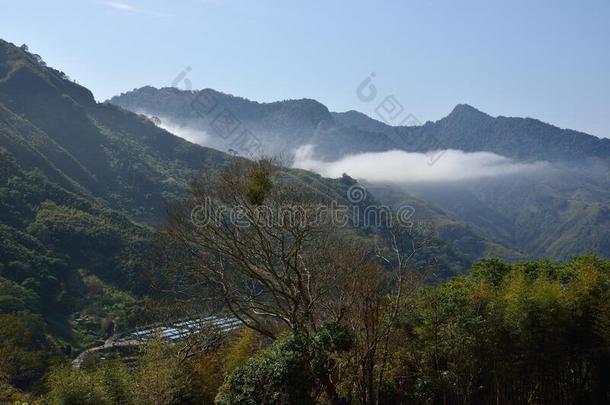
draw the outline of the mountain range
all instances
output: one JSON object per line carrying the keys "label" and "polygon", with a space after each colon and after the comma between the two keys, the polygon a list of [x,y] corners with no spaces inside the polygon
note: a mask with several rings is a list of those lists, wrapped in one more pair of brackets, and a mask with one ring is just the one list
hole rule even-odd
{"label": "mountain range", "polygon": [[[68,352],[91,345],[111,330],[123,330],[145,320],[143,301],[149,287],[147,277],[157,226],[164,223],[167,208],[187,194],[190,181],[199,173],[213,173],[239,157],[187,141],[159,127],[157,121],[110,103],[97,103],[90,91],[74,82],[63,73],[46,65],[42,58],[21,47],[0,40],[0,314],[34,314],[41,322],[24,321],[26,325],[45,325],[46,331]],[[424,262],[434,259],[439,277],[445,278],[463,271],[476,259],[490,252],[512,258],[519,257],[519,253],[494,243],[456,222],[462,231],[455,240],[469,238],[476,241],[476,248],[455,246],[437,234],[430,236],[433,243],[417,257]],[[347,190],[357,182],[349,177],[329,179],[308,171],[295,169],[285,171],[284,176],[299,188],[315,193],[320,198],[349,206],[354,204],[347,199]],[[306,127],[312,115],[322,113],[318,103],[308,101],[300,120],[282,123],[292,128]],[[299,115],[301,102],[276,105],[280,113],[270,114],[269,122],[283,122],[279,117]],[[373,231],[353,223],[361,237],[369,238]],[[381,204],[370,192],[361,206]],[[42,352],[51,353],[57,348],[46,347]],[[443,219],[445,214],[439,212],[435,217]]]}
{"label": "mountain range", "polygon": [[[391,184],[393,198],[381,201],[394,204],[412,199],[421,199],[434,208],[430,211],[420,212],[423,216],[436,218],[439,212],[485,240],[531,257],[547,257],[562,261],[573,255],[593,252],[610,257],[610,139],[602,139],[577,131],[559,128],[532,118],[493,117],[465,104],[457,105],[449,115],[435,122],[409,126],[391,126],[355,111],[339,113],[331,112],[321,103],[308,99],[260,103],[213,90],[187,91],[171,88],[158,89],[148,86],[113,97],[108,102],[155,119],[157,124],[196,142],[247,156],[252,150],[241,150],[233,142],[230,133],[217,130],[217,117],[226,115],[239,124],[236,128],[246,128],[266,153],[279,155],[291,161],[301,145],[313,145],[317,159],[327,162],[364,153],[377,153],[393,150],[422,153],[451,149],[471,153],[483,152],[492,153],[517,164],[544,163],[544,170],[518,175],[489,176],[469,181],[412,182],[407,184]],[[369,184],[380,196],[387,195],[378,184]],[[436,227],[438,235],[454,235]],[[396,199],[396,191],[405,197]],[[437,224],[448,221],[431,221]]]}
{"label": "mountain range", "polygon": [[[491,117],[467,105],[459,105],[445,118],[419,126],[392,127],[358,112],[334,113],[316,100],[291,100],[272,103],[258,103],[212,90],[190,91],[144,87],[98,104],[90,91],[44,63],[41,57],[0,39],[0,313],[31,313],[39,316],[59,344],[86,347],[99,338],[106,318],[114,320],[114,327],[123,328],[143,320],[142,302],[147,286],[146,273],[156,227],[164,222],[167,207],[187,194],[190,180],[200,172],[214,173],[234,159],[260,154],[279,155],[289,162],[301,145],[314,145],[319,158],[329,161],[353,154],[401,150],[416,153],[444,147],[473,152],[492,152],[519,162],[546,161],[549,165],[545,170],[526,176],[513,175],[459,182],[393,184],[362,181],[369,191],[366,199],[358,203],[362,207],[385,204],[413,209],[414,236],[424,235],[433,242],[418,258],[424,263],[434,259],[440,279],[461,273],[481,257],[498,257],[511,261],[544,255],[557,260],[588,251],[610,257],[610,199],[608,171],[608,142],[585,134],[564,130],[530,119]],[[289,169],[284,174],[289,181],[329,201],[353,205],[345,196],[356,181],[348,173],[334,180],[302,169]],[[374,230],[352,224],[362,237],[369,238]]]}
{"label": "mountain range", "polygon": [[322,157],[332,159],[352,153],[384,151],[392,149],[402,149],[415,152],[426,152],[437,148],[462,150],[467,152],[486,151],[519,160],[540,160],[558,162],[580,163],[591,160],[610,163],[610,139],[602,139],[581,132],[559,128],[532,118],[492,117],[466,104],[457,105],[449,115],[435,122],[429,121],[422,125],[402,126],[391,126],[357,111],[331,112],[323,104],[311,99],[288,100],[270,103],[260,103],[209,89],[197,91],[186,91],[171,87],[157,89],[149,85],[111,98],[109,102],[132,111],[159,118],[162,126],[199,131],[215,146],[229,148],[231,143],[223,143],[223,133],[219,133],[214,124],[217,112],[223,111],[259,138],[268,153],[287,153],[304,144],[314,144]]}

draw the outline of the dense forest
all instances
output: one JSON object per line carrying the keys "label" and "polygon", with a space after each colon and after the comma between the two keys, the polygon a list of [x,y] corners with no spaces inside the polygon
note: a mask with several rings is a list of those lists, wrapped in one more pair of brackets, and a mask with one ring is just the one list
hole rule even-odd
{"label": "dense forest", "polygon": [[[160,337],[152,339],[132,353],[118,352],[87,359],[78,369],[51,339],[32,309],[37,299],[14,282],[3,287],[6,314],[2,315],[2,396],[10,401],[39,401],[54,404],[92,404],[207,403],[230,404],[293,403],[558,403],[606,403],[610,398],[610,288],[610,262],[587,255],[559,264],[544,260],[508,264],[496,259],[479,260],[465,275],[429,285],[430,270],[411,258],[410,252],[401,246],[408,231],[387,229],[392,237],[369,238],[332,226],[332,222],[281,222],[270,214],[300,201],[304,220],[319,206],[314,195],[296,194],[294,185],[283,180],[283,170],[265,162],[253,164],[234,164],[219,176],[205,177],[194,183],[189,197],[173,210],[168,221],[157,233],[163,243],[156,247],[165,259],[153,276],[166,293],[156,297],[163,308],[185,312],[223,306],[228,313],[243,321],[243,327],[227,334],[210,327],[183,341],[171,343]],[[209,196],[215,196],[220,208],[230,201],[242,207],[248,226],[229,224],[222,215],[218,221],[194,221],[192,209]],[[270,216],[254,215],[262,205],[269,208]]]}
{"label": "dense forest", "polygon": [[381,316],[390,304],[382,294],[368,309],[381,312],[361,314],[360,327],[356,330],[340,324],[325,324],[313,337],[305,338],[286,331],[274,340],[246,329],[218,340],[204,352],[185,360],[175,348],[156,341],[145,347],[138,366],[129,367],[117,360],[88,365],[79,369],[60,362],[50,368],[35,393],[25,394],[15,388],[40,377],[41,364],[50,356],[42,350],[43,332],[35,329],[36,321],[26,315],[2,315],[3,373],[2,397],[12,400],[31,401],[43,393],[49,403],[70,404],[222,403],[314,403],[326,399],[317,376],[319,366],[332,376],[341,402],[370,403],[367,395],[373,395],[383,403],[605,403],[609,400],[610,310],[608,303],[608,275],[610,263],[588,255],[560,265],[538,260],[510,266],[496,260],[485,260],[472,267],[470,274],[440,285],[418,288],[396,319],[395,333],[388,345],[386,369],[381,380],[373,382],[375,392],[367,392],[364,366],[368,348],[365,344],[372,315]]}

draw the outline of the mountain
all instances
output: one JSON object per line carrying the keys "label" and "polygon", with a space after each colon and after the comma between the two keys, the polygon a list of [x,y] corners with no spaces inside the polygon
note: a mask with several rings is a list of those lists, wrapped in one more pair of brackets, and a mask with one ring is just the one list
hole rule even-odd
{"label": "mountain", "polygon": [[305,144],[312,144],[321,158],[334,159],[352,153],[384,151],[394,149],[422,152],[438,149],[456,149],[468,152],[487,151],[518,160],[568,161],[576,163],[593,158],[610,164],[610,139],[602,139],[580,132],[556,127],[531,118],[492,117],[466,104],[457,105],[449,115],[435,122],[428,122],[419,126],[391,126],[355,111],[340,113],[330,112],[325,106],[314,100],[307,99],[260,103],[209,89],[197,91],[185,91],[174,88],[157,88],[146,86],[111,98],[109,102],[130,110],[158,118],[170,127],[203,131],[206,135],[205,143],[223,150],[239,147],[239,142],[232,141],[239,136],[225,133],[215,125],[217,118],[227,114],[238,126],[236,131],[245,130],[252,132],[268,152],[289,155],[298,147]]}
{"label": "mountain", "polygon": [[109,103],[155,118],[160,126],[193,141],[225,151],[236,152],[247,157],[265,154],[290,158],[297,147],[307,144],[316,145],[316,149],[320,156],[329,159],[337,158],[345,154],[364,151],[383,151],[393,147],[394,143],[390,138],[382,134],[372,135],[365,131],[350,129],[338,124],[325,106],[314,100],[307,99],[289,100],[271,103],[259,103],[209,89],[197,91],[185,91],[174,88],[157,88],[147,86],[110,98]]}
{"label": "mountain", "polygon": [[[166,206],[185,196],[192,177],[201,172],[215,172],[236,157],[189,142],[155,125],[154,120],[109,103],[97,103],[89,90],[75,83],[63,73],[47,66],[40,57],[0,39],[0,320],[22,325],[35,339],[20,351],[35,353],[70,353],[88,346],[117,330],[124,330],[146,319],[143,303],[149,284],[146,278],[156,226],[164,222]],[[311,99],[262,106],[231,97],[232,108],[239,109],[245,122],[252,123],[263,113],[261,128],[268,126],[291,130],[319,127],[320,120],[334,120],[326,108]],[[323,199],[347,206],[354,205],[346,198],[348,189],[356,183],[352,178],[328,179],[304,170],[288,170],[283,177],[303,190],[308,190]],[[423,262],[436,260],[439,277],[444,278],[463,271],[476,257],[462,252],[436,235],[431,235],[432,245],[416,257]],[[47,356],[35,364],[32,373],[37,375],[54,360]],[[353,223],[361,237],[368,238],[375,229]],[[380,205],[374,196],[370,195],[361,205]],[[171,90],[163,92],[173,98]]]}
{"label": "mountain", "polygon": [[[202,171],[215,172],[235,158],[229,154],[187,141],[162,128],[194,131],[216,146],[244,148],[273,146],[269,153],[294,149],[304,144],[314,144],[327,160],[356,152],[408,148],[410,133],[431,126],[393,128],[355,112],[336,114],[314,100],[292,100],[274,103],[257,103],[211,90],[192,92],[147,87],[98,104],[90,92],[21,47],[0,40],[0,303],[0,314],[17,314],[25,325],[42,325],[35,334],[48,336],[46,353],[83,348],[116,328],[124,329],[144,319],[142,301],[147,288],[146,267],[154,236],[154,227],[164,222],[166,205],[186,194],[191,177]],[[422,263],[435,262],[440,279],[462,272],[478,258],[492,256],[513,260],[549,252],[558,257],[589,248],[605,254],[607,244],[607,179],[585,170],[587,182],[580,181],[575,168],[571,177],[563,175],[568,169],[558,169],[553,184],[540,177],[536,192],[531,193],[532,178],[518,183],[472,187],[466,192],[461,189],[391,188],[370,183],[368,197],[356,205],[345,197],[357,181],[346,175],[332,180],[304,170],[287,170],[284,178],[324,200],[362,208],[387,204],[414,208],[412,238],[426,236],[432,243],[416,257]],[[473,125],[494,119],[465,107],[453,112],[455,122]],[[381,229],[353,223],[361,237],[368,238]],[[39,317],[41,323],[33,323],[26,315]],[[527,211],[520,210],[512,203],[527,206]],[[447,140],[457,130],[447,130]]]}
{"label": "mountain", "polygon": [[[250,131],[259,141],[265,154],[277,155],[290,160],[292,151],[305,144],[316,145],[316,155],[330,159],[337,158],[350,153],[383,151],[397,147],[396,135],[392,130],[385,133],[368,131],[393,128],[356,112],[344,113],[362,124],[363,128],[357,129],[343,124],[344,115],[329,112],[326,107],[314,100],[292,100],[270,103],[259,103],[208,89],[197,91],[185,91],[174,88],[158,89],[148,86],[112,98],[109,102],[153,118],[160,126],[187,137],[193,137],[195,132],[204,133],[202,142],[222,150],[233,151],[240,148],[233,144],[235,136],[228,135],[215,123],[225,115],[230,115],[237,124],[235,134],[243,130]],[[523,257],[518,250],[504,246],[493,237],[471,229],[458,221],[450,219],[448,215],[437,208],[423,209],[424,205],[413,201],[401,194],[405,198],[382,202],[407,204],[408,200],[419,206],[421,215],[426,217],[426,223],[432,224],[432,230],[435,236],[448,242],[467,263],[489,255],[494,255],[510,261]],[[449,231],[449,222],[453,227],[453,231]],[[472,241],[471,247],[466,241]]]}
{"label": "mountain", "polygon": [[[143,87],[112,98],[110,102],[131,110],[159,118],[161,127],[166,126],[179,134],[200,131],[206,135],[200,142],[224,150],[239,150],[213,126],[217,115],[227,112],[252,133],[271,154],[280,154],[290,160],[301,145],[314,145],[316,158],[329,161],[351,154],[388,151],[394,149],[416,152],[427,152],[440,149],[455,149],[467,152],[491,152],[518,162],[546,162],[547,169],[528,176],[503,176],[468,182],[440,182],[436,184],[415,183],[394,185],[395,190],[428,202],[484,240],[533,257],[547,256],[559,260],[591,251],[610,258],[607,211],[610,206],[610,139],[601,139],[581,132],[560,128],[531,118],[493,117],[466,104],[457,105],[449,115],[437,121],[414,126],[391,126],[355,111],[337,113],[312,100],[290,100],[272,103],[259,103],[208,89],[199,91],[183,91],[172,88]],[[436,227],[437,234],[444,235],[453,243],[457,234]],[[202,104],[216,106],[207,113],[200,108]],[[194,100],[214,99],[214,103],[201,103]],[[400,200],[395,197],[381,202],[394,203]]]}
{"label": "mountain", "polygon": [[[501,151],[519,161],[539,160],[545,154],[534,144],[549,147],[551,169],[524,178],[510,176],[473,182],[406,185],[367,184],[345,175],[332,180],[302,169],[284,169],[277,180],[286,181],[309,198],[363,212],[372,207],[409,208],[413,214],[404,244],[408,250],[410,243],[424,238],[430,242],[412,258],[421,266],[434,265],[434,282],[464,272],[476,259],[495,256],[511,261],[545,254],[557,259],[588,250],[610,256],[610,191],[604,142],[579,135],[566,146],[553,127],[525,131],[532,139],[528,151],[520,151],[510,134],[525,123],[516,119],[507,124],[467,106],[458,106],[446,119],[416,127],[391,127],[357,112],[333,113],[315,100],[291,100],[274,103],[257,103],[208,89],[195,92],[147,87],[114,98],[112,102],[96,103],[92,93],[23,48],[0,40],[0,358],[4,360],[1,379],[23,390],[32,390],[52,365],[84,348],[101,344],[105,338],[150,320],[145,303],[154,300],[148,277],[155,245],[155,227],[164,222],[166,206],[186,195],[190,180],[200,172],[215,173],[236,158],[234,154],[290,152],[305,144],[315,145],[321,158],[334,159],[350,153],[396,150],[428,151],[441,140],[466,150]],[[361,223],[350,213],[347,229],[363,241],[390,234],[384,225]],[[354,186],[366,187],[365,198],[356,203],[347,197]],[[573,146],[586,165],[567,158],[561,150]],[[224,150],[230,154],[184,140],[172,131]]]}
{"label": "mountain", "polygon": [[514,262],[527,258],[525,254],[513,248],[509,248],[509,241],[496,241],[488,236],[477,227],[468,225],[458,220],[429,199],[425,199],[415,194],[390,185],[383,185],[367,184],[367,189],[381,201],[393,207],[409,206],[413,208],[412,222],[414,226],[424,228],[439,239],[449,242],[453,250],[460,253],[468,262],[474,262],[482,258],[489,257],[500,258],[509,262]]}
{"label": "mountain", "polygon": [[[96,103],[88,90],[68,79],[66,75],[45,65],[41,58],[9,43],[3,41],[0,45],[0,72],[4,73],[0,80],[0,147],[4,148],[24,172],[35,170],[49,183],[107,209],[114,210],[138,224],[156,225],[163,222],[166,204],[185,195],[191,176],[202,171],[215,171],[232,159],[230,155],[188,142],[160,128],[150,119],[109,103]],[[319,128],[324,120],[334,120],[326,107],[312,100],[301,100],[264,104],[256,103],[210,90],[199,91],[194,99],[192,93],[166,89],[158,91],[151,88],[143,88],[142,93],[159,94],[166,109],[187,120],[194,119],[205,113],[204,107],[214,101],[213,105],[220,104],[239,112],[242,123],[262,128],[279,128],[276,132],[280,134],[301,131],[293,140],[296,144],[300,136],[315,127]],[[319,194],[343,204],[347,204],[345,182],[323,178],[319,175],[300,170],[290,172],[291,181],[316,190]],[[445,266],[453,272],[465,268],[469,262],[454,251]],[[211,121],[212,128],[221,128],[219,121]],[[154,97],[144,96],[142,100],[154,100]],[[196,110],[189,108],[190,104],[197,106]]]}
{"label": "mountain", "polygon": [[26,170],[39,169],[50,179],[68,190],[103,200],[110,206],[124,211],[145,222],[155,222],[163,212],[162,201],[176,197],[185,187],[184,179],[191,173],[215,167],[222,163],[227,155],[191,144],[158,128],[146,118],[136,116],[112,105],[96,103],[88,90],[66,79],[64,74],[46,66],[39,58],[5,42],[0,42],[0,145],[16,157],[20,165]]}
{"label": "mountain", "polygon": [[521,161],[536,160],[577,163],[590,159],[596,159],[610,164],[610,139],[602,139],[577,131],[557,127],[532,118],[493,117],[463,103],[455,107],[449,115],[435,122],[427,122],[420,126],[408,126],[396,127],[387,125],[362,114],[351,111],[344,113],[332,113],[335,120],[345,126],[356,129],[382,133],[387,136],[394,134],[394,138],[399,140],[396,147],[411,151],[428,151],[427,146],[439,142],[436,146],[445,149],[456,149],[468,152],[487,151]]}
{"label": "mountain", "polygon": [[468,152],[487,151],[507,156],[518,162],[544,161],[551,163],[547,169],[523,176],[505,176],[461,183],[423,184],[411,184],[408,189],[442,208],[451,216],[468,224],[483,235],[534,257],[549,257],[559,260],[565,260],[575,255],[591,252],[610,258],[610,223],[607,218],[610,207],[610,141],[579,132],[560,128],[529,118],[492,117],[468,105],[458,105],[448,116],[436,122],[429,122],[419,127],[391,127],[360,114],[346,113],[334,113],[335,119],[343,124],[403,135],[405,150],[419,150],[409,145],[422,145],[420,138],[436,138],[443,147],[463,150]]}
{"label": "mountain", "polygon": [[[142,314],[141,296],[148,284],[144,277],[155,231],[149,226],[163,223],[166,203],[185,195],[192,173],[220,168],[231,157],[220,152],[192,144],[159,128],[147,119],[112,105],[96,103],[90,91],[69,79],[65,74],[47,66],[40,57],[10,43],[0,40],[0,317],[13,316],[27,328],[43,325],[29,332],[37,336],[53,336],[50,340],[42,337],[34,342],[47,342],[44,353],[57,352],[50,347],[60,344],[69,355],[72,347],[83,347],[104,336],[109,326],[123,328],[138,321]],[[38,366],[43,367],[47,359],[41,359]],[[32,352],[40,351],[33,342]]]}
{"label": "mountain", "polygon": [[586,170],[561,166],[520,178],[516,176],[494,179],[484,179],[466,184],[435,186],[418,185],[413,191],[446,210],[451,216],[469,224],[486,236],[494,235],[494,239],[514,248],[526,252],[533,257],[551,257],[561,261],[575,255],[594,252],[605,257],[610,257],[610,183]]}

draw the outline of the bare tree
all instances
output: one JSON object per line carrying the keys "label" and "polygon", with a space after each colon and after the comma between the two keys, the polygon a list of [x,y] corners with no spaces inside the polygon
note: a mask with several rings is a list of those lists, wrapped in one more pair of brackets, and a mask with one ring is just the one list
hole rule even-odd
{"label": "bare tree", "polygon": [[[313,337],[323,323],[342,322],[354,302],[353,289],[370,252],[353,231],[338,224],[323,197],[313,191],[309,192],[301,187],[293,186],[288,174],[268,161],[253,162],[237,161],[220,174],[200,178],[192,186],[191,197],[171,213],[170,221],[163,231],[167,241],[188,254],[188,260],[182,260],[174,266],[177,272],[173,282],[174,288],[190,298],[202,294],[221,300],[230,313],[245,325],[272,339],[287,329],[295,335]],[[340,403],[330,376],[318,376],[330,401]]]}
{"label": "bare tree", "polygon": [[[390,340],[396,337],[396,323],[412,292],[420,285],[424,278],[416,269],[415,259],[428,242],[415,237],[405,228],[398,226],[386,230],[387,238],[377,238],[377,243],[357,235],[353,228],[346,227],[322,195],[290,180],[293,174],[267,161],[252,162],[236,161],[224,171],[200,178],[193,184],[190,198],[171,213],[169,224],[162,230],[169,246],[175,246],[182,253],[174,268],[177,272],[172,284],[174,290],[197,301],[221,301],[226,309],[248,327],[274,340],[284,331],[312,338],[324,323],[339,323],[350,326],[356,336],[357,347],[348,362],[357,370],[356,390],[359,401],[363,403],[379,402],[379,389],[386,372]],[[342,403],[335,389],[337,372],[318,376],[330,403]]]}

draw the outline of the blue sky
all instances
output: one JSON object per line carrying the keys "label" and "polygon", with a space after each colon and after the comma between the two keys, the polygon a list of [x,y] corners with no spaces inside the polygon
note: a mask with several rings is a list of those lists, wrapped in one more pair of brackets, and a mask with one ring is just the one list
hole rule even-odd
{"label": "blue sky", "polygon": [[188,65],[191,69],[187,77],[194,89],[208,87],[263,102],[294,98],[315,98],[335,111],[360,110],[374,117],[377,100],[365,103],[355,95],[358,85],[373,72],[379,99],[391,95],[420,121],[435,120],[447,115],[457,103],[468,103],[492,115],[527,116],[604,137],[610,137],[610,1],[470,1],[444,0],[362,1],[182,0],[90,0],[58,1],[0,0],[0,37],[20,45],[25,43],[49,63],[91,89],[99,101],[143,85],[168,86]]}

